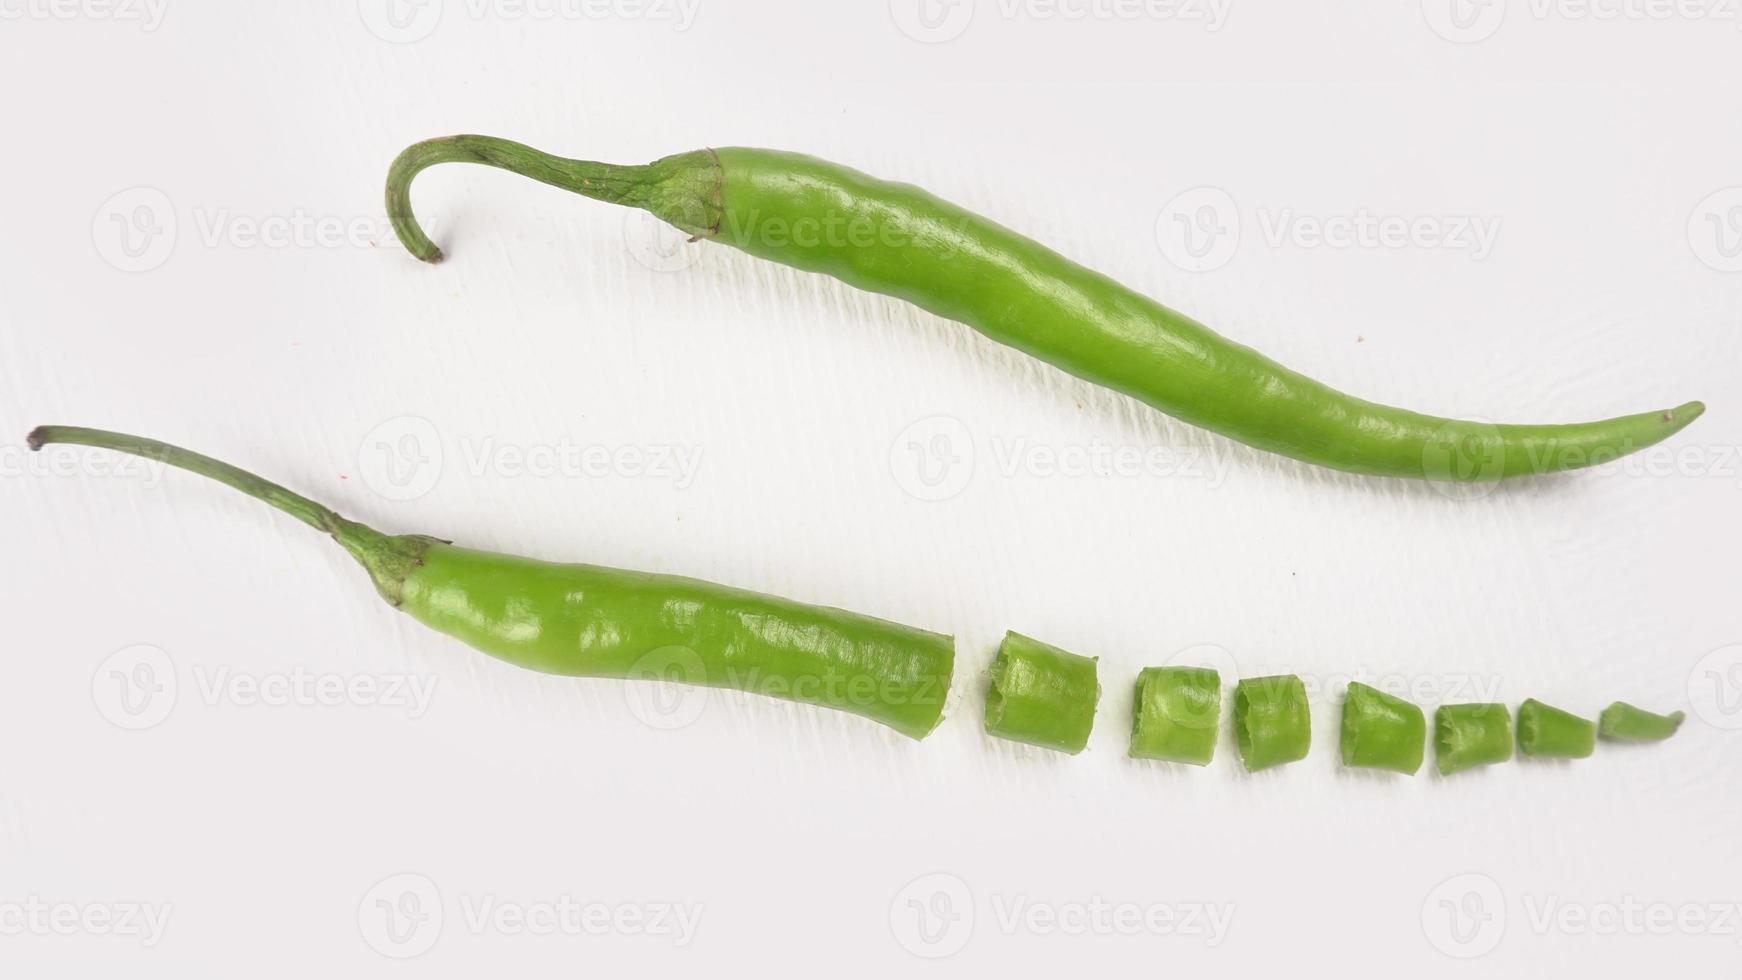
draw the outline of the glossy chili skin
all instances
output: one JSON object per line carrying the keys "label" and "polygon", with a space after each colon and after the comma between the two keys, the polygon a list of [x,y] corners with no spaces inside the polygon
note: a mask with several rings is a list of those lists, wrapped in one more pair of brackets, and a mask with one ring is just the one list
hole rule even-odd
{"label": "glossy chili skin", "polygon": [[691,234],[796,268],[827,274],[860,289],[899,297],[1094,382],[1133,396],[1170,415],[1265,450],[1329,467],[1367,474],[1471,482],[1572,469],[1609,461],[1660,441],[1686,426],[1704,410],[1700,403],[1594,422],[1544,425],[1494,424],[1437,417],[1357,399],[1310,379],[1009,229],[908,184],[885,181],[814,157],[763,149],[729,148],[680,154],[643,166],[620,166],[565,159],[492,137],[456,136],[420,143],[403,152],[388,176],[388,210],[402,240],[417,257],[433,261],[441,255],[410,213],[409,185],[416,173],[437,162],[466,161],[501,167],[599,199],[646,209]]}
{"label": "glossy chili skin", "polygon": [[832,608],[812,605],[682,577],[578,564],[557,564],[436,543],[423,552],[422,561],[403,581],[399,608],[426,625],[512,664],[548,673],[611,678],[661,678],[682,683],[739,690],[833,708],[868,717],[916,739],[926,735],[940,722],[953,666],[953,641],[945,636]]}

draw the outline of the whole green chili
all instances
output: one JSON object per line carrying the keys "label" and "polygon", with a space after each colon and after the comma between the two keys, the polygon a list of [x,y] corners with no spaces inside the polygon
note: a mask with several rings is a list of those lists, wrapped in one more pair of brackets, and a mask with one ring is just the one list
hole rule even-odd
{"label": "whole green chili", "polygon": [[1164,760],[1202,766],[1211,763],[1219,731],[1219,715],[1221,707],[1221,678],[1216,670],[1205,668],[1175,666],[1145,668],[1140,672],[1136,685],[1129,755],[1135,758]]}
{"label": "whole green chili", "polygon": [[1685,717],[1684,711],[1676,711],[1668,715],[1661,715],[1649,712],[1624,702],[1616,701],[1601,712],[1598,723],[1598,733],[1603,739],[1616,741],[1651,742],[1666,739],[1676,733]]}
{"label": "whole green chili", "polygon": [[385,601],[421,622],[512,664],[555,674],[613,678],[656,677],[713,687],[731,688],[860,714],[917,740],[940,722],[953,667],[954,645],[950,637],[827,607],[814,606],[687,578],[576,564],[558,564],[473,550],[423,535],[390,536],[342,517],[326,507],[230,465],[156,440],[84,428],[49,426],[30,433],[31,449],[52,443],[80,444],[144,456],[214,479],[262,501],[331,536],[365,568]]}
{"label": "whole green chili", "polygon": [[1436,765],[1440,775],[1448,775],[1476,767],[1503,762],[1511,758],[1513,746],[1512,719],[1508,706],[1500,703],[1467,703],[1438,706],[1435,713],[1435,733]]}
{"label": "whole green chili", "polygon": [[1518,749],[1521,755],[1548,758],[1584,758],[1593,754],[1596,737],[1596,724],[1590,721],[1532,699],[1528,699],[1519,706],[1517,732]]}
{"label": "whole green chili", "polygon": [[1348,687],[1343,707],[1341,731],[1341,755],[1344,766],[1384,769],[1412,775],[1420,768],[1425,752],[1426,728],[1424,714],[1418,706],[1359,682],[1351,682]]}
{"label": "whole green chili", "polygon": [[1075,754],[1086,746],[1092,727],[1100,689],[1096,675],[1096,659],[1080,656],[1011,631],[1007,633],[992,664],[984,718],[986,731],[995,736]]}
{"label": "whole green chili", "polygon": [[1307,755],[1311,743],[1310,714],[1304,683],[1295,674],[1241,679],[1236,686],[1233,711],[1233,724],[1241,759],[1246,769],[1253,772],[1302,759]]}
{"label": "whole green chili", "polygon": [[758,257],[832,276],[861,289],[896,296],[1101,385],[1131,395],[1170,415],[1271,452],[1358,473],[1471,482],[1566,470],[1601,463],[1667,439],[1703,413],[1702,403],[1592,422],[1548,425],[1492,424],[1430,416],[1361,400],[1309,379],[1004,227],[906,184],[886,182],[822,160],[793,153],[741,148],[695,151],[632,167],[561,158],[504,139],[463,134],[422,142],[405,149],[391,166],[386,187],[387,211],[400,240],[419,260],[438,261],[443,254],[423,232],[410,207],[410,186],[417,173],[440,162],[470,162],[501,168],[595,199],[640,208],[698,238],[732,245]]}

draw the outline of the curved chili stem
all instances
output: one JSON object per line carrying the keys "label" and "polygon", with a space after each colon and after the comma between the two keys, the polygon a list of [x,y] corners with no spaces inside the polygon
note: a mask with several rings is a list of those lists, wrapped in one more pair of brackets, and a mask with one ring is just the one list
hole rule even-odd
{"label": "curved chili stem", "polygon": [[[457,162],[481,164],[502,169],[600,201],[641,208],[693,234],[704,234],[716,224],[705,205],[706,194],[718,198],[717,175],[709,189],[707,179],[697,180],[693,164],[701,157],[712,157],[710,152],[684,154],[643,165],[619,165],[559,157],[510,140],[480,135],[463,134],[420,141],[401,152],[390,166],[385,192],[387,212],[396,234],[414,258],[437,264],[445,256],[421,228],[410,204],[410,186],[417,175],[432,165]],[[702,213],[697,213],[697,201],[703,201]]]}
{"label": "curved chili stem", "polygon": [[26,439],[32,452],[50,444],[72,444],[112,450],[150,459],[223,483],[333,537],[366,568],[384,598],[397,607],[404,578],[421,559],[422,551],[435,539],[422,536],[388,536],[365,525],[344,518],[330,508],[231,464],[155,439],[83,427],[49,425],[35,428]]}

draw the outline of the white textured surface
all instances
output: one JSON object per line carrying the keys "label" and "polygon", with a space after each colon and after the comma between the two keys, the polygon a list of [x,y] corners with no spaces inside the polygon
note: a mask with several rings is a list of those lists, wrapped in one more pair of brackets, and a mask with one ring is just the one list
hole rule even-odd
{"label": "white textured surface", "polygon": [[[0,965],[10,975],[480,976],[890,975],[964,968],[1007,976],[1254,975],[1267,968],[1409,975],[1616,976],[1670,964],[1706,976],[1741,956],[1742,917],[1650,935],[1604,917],[1616,904],[1665,902],[1679,915],[1742,901],[1742,731],[1741,677],[1736,572],[1742,421],[1735,404],[1742,278],[1687,234],[1708,194],[1742,184],[1734,73],[1742,38],[1733,19],[1603,20],[1515,4],[1493,38],[1452,45],[1412,3],[1236,3],[1220,31],[1168,20],[1052,19],[986,1],[959,38],[922,45],[901,33],[887,3],[703,2],[687,31],[643,18],[539,19],[452,0],[426,39],[390,45],[363,26],[378,4],[170,2],[158,29],[1,0],[0,78],[8,93],[0,220],[0,384],[8,653],[0,682]],[[1448,414],[1569,421],[1707,399],[1711,411],[1644,475],[1615,471],[1508,486],[1480,500],[1316,471],[1209,437],[914,310],[711,247],[676,272],[648,268],[623,213],[491,170],[443,167],[418,183],[418,208],[451,260],[426,268],[391,242],[250,246],[245,228],[303,216],[378,226],[384,167],[406,142],[455,131],[497,132],[557,151],[631,162],[711,144],[789,147],[929,186],[1356,394]],[[961,651],[951,713],[933,738],[913,744],[859,720],[771,702],[719,699],[675,731],[649,727],[616,683],[548,679],[495,663],[385,610],[343,554],[302,527],[191,476],[106,478],[78,455],[23,457],[23,432],[51,420],[149,433],[249,466],[390,531],[426,531],[501,550],[697,575],[956,633]],[[1349,674],[1423,682],[1428,704],[1460,685],[1592,713],[1613,698],[1702,709],[1673,742],[1563,766],[1514,764],[1450,780],[1355,776],[1335,766],[1335,695]],[[1206,772],[1124,760],[1130,682],[1139,668],[1207,643],[1241,671],[1297,670],[1323,685],[1309,761],[1250,778],[1224,753]],[[1073,760],[989,740],[979,729],[984,667],[1008,627],[1100,658],[1106,695],[1090,750]],[[1493,251],[1271,245],[1267,221],[1373,214],[1500,219]],[[664,901],[702,907],[693,939],[631,934],[527,936],[468,921],[483,902],[521,909],[564,897],[625,907]],[[537,477],[470,461],[484,446],[551,447],[566,443],[699,451],[693,480],[619,472]],[[1156,244],[1156,216],[1177,193],[1208,184],[1237,201],[1243,230],[1233,261],[1206,273],[1172,266]],[[1012,906],[1066,911],[1098,900],[1130,908],[1232,905],[1226,936],[1068,934],[1008,919]],[[207,690],[216,678],[269,681],[300,671],[349,679],[435,679],[427,712],[367,703],[267,706]],[[1192,455],[1196,475],[1058,476],[1007,462],[1014,445],[1066,452],[1095,444]],[[112,195],[134,186],[160,190],[177,222],[173,253],[150,272],[118,271]],[[373,907],[403,872],[428,877],[446,914],[428,952],[396,969]],[[142,643],[164,651],[177,685],[161,724],[134,733],[113,725],[116,652]],[[18,925],[32,898],[95,910],[135,901],[173,906],[160,942]],[[446,459],[427,494],[395,502],[368,469],[404,417],[427,421]],[[911,440],[965,431],[974,458],[950,500],[917,500],[895,474]],[[1444,929],[1466,872],[1491,879],[1490,952],[1464,963]],[[939,872],[958,877],[974,911],[928,948],[902,930]]]}

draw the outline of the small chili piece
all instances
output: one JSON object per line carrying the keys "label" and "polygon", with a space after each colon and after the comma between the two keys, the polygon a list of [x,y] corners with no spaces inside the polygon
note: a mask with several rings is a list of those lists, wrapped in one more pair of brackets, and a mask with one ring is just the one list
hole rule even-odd
{"label": "small chili piece", "polygon": [[1678,710],[1668,715],[1656,714],[1617,700],[1602,711],[1598,723],[1599,736],[1605,740],[1635,742],[1652,742],[1664,740],[1676,733],[1685,717],[1684,712]]}
{"label": "small chili piece", "polygon": [[1242,679],[1236,685],[1233,712],[1233,725],[1242,762],[1249,773],[1300,760],[1307,755],[1311,744],[1310,714],[1304,683],[1297,675],[1278,675],[1265,677]]}
{"label": "small chili piece", "polygon": [[1436,767],[1441,775],[1449,775],[1469,769],[1507,761],[1511,758],[1513,749],[1513,730],[1511,713],[1506,705],[1501,703],[1465,703],[1438,706],[1435,713]]}
{"label": "small chili piece", "polygon": [[1134,758],[1161,760],[1204,766],[1212,761],[1219,732],[1219,715],[1221,707],[1221,680],[1217,671],[1207,668],[1173,666],[1144,668],[1140,673],[1136,685],[1129,755]]}
{"label": "small chili piece", "polygon": [[984,718],[986,732],[998,737],[1074,754],[1083,751],[1091,732],[1100,691],[1096,660],[1068,652],[1012,631],[1007,633],[992,664]]}
{"label": "small chili piece", "polygon": [[1594,722],[1532,699],[1528,699],[1520,705],[1518,715],[1517,738],[1520,755],[1536,757],[1576,759],[1588,757],[1594,752],[1597,728]]}
{"label": "small chili piece", "polygon": [[1341,757],[1344,766],[1383,769],[1411,775],[1419,770],[1425,754],[1426,729],[1425,718],[1421,708],[1407,701],[1358,682],[1351,682],[1348,686],[1343,707],[1341,731]]}

